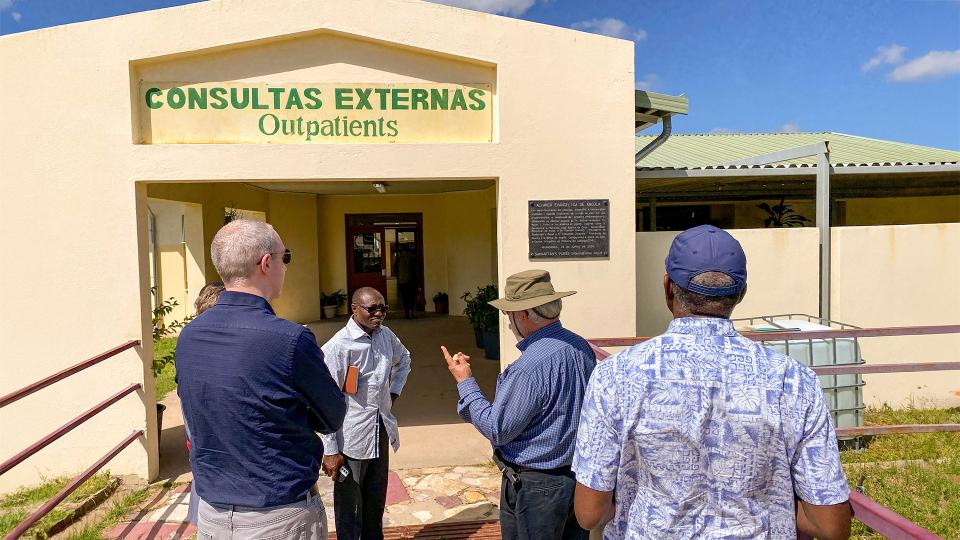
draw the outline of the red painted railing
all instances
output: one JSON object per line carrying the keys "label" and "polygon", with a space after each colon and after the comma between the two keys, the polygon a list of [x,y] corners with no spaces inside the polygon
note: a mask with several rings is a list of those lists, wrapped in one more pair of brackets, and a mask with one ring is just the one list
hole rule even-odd
{"label": "red painted railing", "polygon": [[[925,540],[942,539],[938,535],[912,522],[888,508],[872,500],[862,493],[852,491],[849,500],[856,518],[866,526],[892,540]],[[852,328],[838,330],[746,332],[741,335],[756,341],[781,341],[846,338],[947,334],[960,333],[960,325],[876,328]],[[931,371],[960,370],[960,362],[925,362],[927,363],[817,366],[810,367],[817,375],[870,374]],[[878,425],[844,428],[837,428],[838,437],[887,434],[899,434],[960,431],[960,424],[915,424],[911,425]],[[651,337],[632,337],[628,338],[600,338],[588,340],[599,362],[612,355],[602,347],[632,346],[647,341]],[[810,538],[800,534],[799,539]]]}
{"label": "red painted railing", "polygon": [[[68,484],[64,488],[31,514],[7,535],[3,540],[11,540],[19,537],[55,507],[123,450],[144,434],[144,430],[136,430],[125,438],[116,446]],[[28,458],[126,396],[142,389],[142,384],[134,383],[101,402],[0,464],[0,476]],[[139,340],[132,340],[6,395],[0,398],[0,408],[10,404],[66,378],[140,344]]]}

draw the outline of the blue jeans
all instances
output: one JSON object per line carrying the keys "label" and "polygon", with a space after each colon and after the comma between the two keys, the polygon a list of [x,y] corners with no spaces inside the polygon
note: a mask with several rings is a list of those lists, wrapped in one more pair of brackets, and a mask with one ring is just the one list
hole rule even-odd
{"label": "blue jeans", "polygon": [[573,512],[573,496],[576,483],[573,474],[568,471],[563,473],[532,471],[519,472],[520,481],[518,486],[503,476],[501,487],[500,520],[502,540],[588,540],[589,532],[579,527]]}

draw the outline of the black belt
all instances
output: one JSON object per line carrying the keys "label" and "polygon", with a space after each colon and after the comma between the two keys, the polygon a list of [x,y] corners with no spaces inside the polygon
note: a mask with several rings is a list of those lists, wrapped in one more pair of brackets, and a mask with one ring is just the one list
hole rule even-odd
{"label": "black belt", "polygon": [[540,469],[516,465],[513,465],[514,470],[521,473],[524,472],[538,472],[546,474],[569,474],[571,471],[571,466],[564,466],[556,468],[548,469]]}

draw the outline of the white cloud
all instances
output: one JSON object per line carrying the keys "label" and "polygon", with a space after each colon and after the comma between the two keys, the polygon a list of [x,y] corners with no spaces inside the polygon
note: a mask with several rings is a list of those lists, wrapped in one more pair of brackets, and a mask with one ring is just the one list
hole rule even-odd
{"label": "white cloud", "polygon": [[784,133],[798,133],[801,131],[799,125],[795,122],[787,122],[783,124],[779,130],[779,132]]}
{"label": "white cloud", "polygon": [[710,129],[709,134],[729,134],[740,133],[737,130],[720,127]]}
{"label": "white cloud", "polygon": [[14,21],[18,23],[20,22],[22,18],[22,14],[20,12],[14,11],[12,13],[11,11],[11,16],[14,20]]}
{"label": "white cloud", "polygon": [[633,30],[630,25],[619,19],[607,17],[605,18],[596,18],[577,22],[572,24],[571,28],[578,30],[604,35],[615,38],[626,39],[637,41],[644,41],[647,37],[647,31],[640,29]]}
{"label": "white cloud", "polygon": [[12,7],[15,0],[0,0],[0,12],[4,11],[11,8]]}
{"label": "white cloud", "polygon": [[953,74],[960,74],[960,50],[954,51],[932,51],[921,57],[909,61],[899,66],[888,75],[889,80],[901,82],[915,81],[938,78]]}
{"label": "white cloud", "polygon": [[638,90],[644,90],[651,91],[660,86],[662,81],[656,74],[650,73],[645,75],[642,79],[635,81],[635,88]]}
{"label": "white cloud", "polygon": [[497,14],[512,16],[520,16],[533,6],[537,0],[428,0],[437,3],[457,7]]}
{"label": "white cloud", "polygon": [[877,48],[877,54],[861,66],[861,70],[864,72],[871,70],[883,64],[891,64],[895,65],[903,62],[903,55],[907,48],[896,44],[892,44],[888,46],[881,46]]}

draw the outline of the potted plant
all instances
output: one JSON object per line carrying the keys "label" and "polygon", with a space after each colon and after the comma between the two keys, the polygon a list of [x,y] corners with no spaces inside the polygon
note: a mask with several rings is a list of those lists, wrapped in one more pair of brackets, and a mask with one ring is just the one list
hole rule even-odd
{"label": "potted plant", "polygon": [[485,357],[491,359],[499,359],[499,318],[497,309],[487,303],[497,298],[498,294],[496,285],[491,284],[486,286],[478,288],[475,294],[467,292],[460,297],[467,303],[464,312],[474,329],[477,347],[485,349]]}
{"label": "potted plant", "polygon": [[321,307],[323,314],[323,318],[330,319],[335,318],[340,305],[345,302],[346,295],[341,291],[343,290],[339,289],[332,293],[328,294],[321,292]]}
{"label": "potted plant", "polygon": [[433,300],[435,308],[435,312],[441,314],[447,314],[449,309],[449,301],[448,294],[444,292],[438,292],[433,296]]}
{"label": "potted plant", "polygon": [[477,318],[477,303],[472,294],[469,291],[462,294],[460,297],[466,304],[463,312],[474,331],[475,339],[475,343],[478,348],[483,348],[483,338]]}

